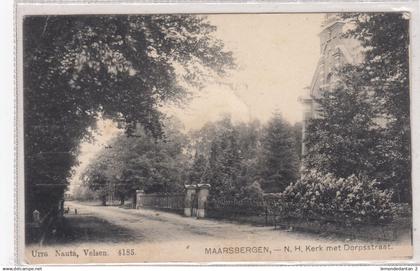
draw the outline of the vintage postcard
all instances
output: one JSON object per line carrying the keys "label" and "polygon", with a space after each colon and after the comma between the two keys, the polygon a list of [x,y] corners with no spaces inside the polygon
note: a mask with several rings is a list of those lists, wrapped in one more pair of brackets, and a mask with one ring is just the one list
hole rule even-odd
{"label": "vintage postcard", "polygon": [[19,169],[18,173],[22,215],[23,262],[29,264],[262,262],[403,260],[412,258],[412,214],[410,102],[410,12],[296,13],[198,13],[54,14],[55,13],[17,15]]}

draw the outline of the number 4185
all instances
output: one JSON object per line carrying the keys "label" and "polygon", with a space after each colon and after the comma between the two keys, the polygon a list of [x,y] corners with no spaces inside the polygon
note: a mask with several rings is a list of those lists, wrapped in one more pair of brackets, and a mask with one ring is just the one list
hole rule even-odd
{"label": "number 4185", "polygon": [[133,249],[122,249],[118,250],[118,255],[121,256],[131,256],[135,255],[135,250]]}

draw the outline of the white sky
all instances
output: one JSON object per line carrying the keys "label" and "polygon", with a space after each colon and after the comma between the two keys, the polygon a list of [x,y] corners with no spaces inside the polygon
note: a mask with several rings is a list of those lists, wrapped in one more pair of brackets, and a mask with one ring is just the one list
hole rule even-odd
{"label": "white sky", "polygon": [[[232,14],[230,15],[212,15],[208,16],[211,23],[218,27],[216,36],[223,40],[227,49],[233,52],[238,68],[217,84],[209,85],[199,92],[185,108],[168,107],[163,110],[170,115],[174,115],[181,120],[187,130],[200,128],[208,121],[214,121],[227,114],[231,115],[234,121],[247,121],[258,119],[263,122],[270,118],[275,110],[282,113],[283,117],[291,123],[300,121],[302,117],[302,108],[297,98],[305,93],[305,87],[309,86],[319,58],[320,47],[318,34],[324,14]],[[99,134],[94,143],[81,143],[80,163],[72,180],[73,187],[78,181],[79,175],[99,150],[104,147],[109,140],[118,134],[118,130],[115,124],[110,121],[99,121],[98,126]]]}
{"label": "white sky", "polygon": [[320,47],[318,34],[324,14],[233,14],[231,15],[214,15],[208,16],[210,22],[218,27],[216,36],[223,40],[227,49],[233,52],[239,68],[219,84],[209,85],[196,96],[186,109],[167,108],[166,112],[176,115],[183,122],[187,129],[197,129],[209,120],[216,120],[222,115],[228,113],[235,120],[247,121],[251,119],[258,119],[265,122],[276,109],[291,123],[302,120],[302,108],[297,98],[305,93],[305,87],[309,86],[319,58]]}

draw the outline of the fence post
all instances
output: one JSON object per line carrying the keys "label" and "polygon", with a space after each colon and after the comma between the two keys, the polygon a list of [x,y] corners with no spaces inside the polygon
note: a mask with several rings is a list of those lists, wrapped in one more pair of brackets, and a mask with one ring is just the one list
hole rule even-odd
{"label": "fence post", "polygon": [[265,225],[268,226],[268,207],[265,203]]}
{"label": "fence post", "polygon": [[199,184],[197,185],[198,189],[198,200],[197,217],[201,218],[206,217],[206,209],[208,196],[209,194],[210,184]]}
{"label": "fence post", "polygon": [[144,191],[142,190],[136,190],[136,204],[135,208],[138,209],[142,206],[143,206],[142,201],[142,199],[144,195]]}
{"label": "fence post", "polygon": [[41,221],[40,216],[40,212],[38,210],[34,210],[32,214],[33,216],[33,220],[36,225],[39,225]]}
{"label": "fence post", "polygon": [[188,217],[191,217],[192,215],[192,208],[193,204],[192,199],[193,201],[193,196],[196,192],[196,185],[185,185],[185,189],[186,189],[185,193],[184,208],[184,215]]}

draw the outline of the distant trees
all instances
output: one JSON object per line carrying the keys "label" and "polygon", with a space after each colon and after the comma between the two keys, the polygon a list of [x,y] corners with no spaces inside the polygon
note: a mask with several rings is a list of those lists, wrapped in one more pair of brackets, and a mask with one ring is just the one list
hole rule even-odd
{"label": "distant trees", "polygon": [[148,193],[160,193],[180,191],[185,183],[197,184],[202,183],[209,183],[211,187],[211,197],[215,199],[247,198],[260,199],[263,192],[280,192],[290,183],[297,179],[299,162],[294,131],[292,126],[282,119],[280,115],[275,114],[266,125],[261,125],[258,121],[234,124],[228,116],[219,121],[205,124],[202,129],[186,134],[182,133],[178,124],[173,119],[163,123],[165,137],[161,139],[155,139],[140,127],[135,131],[136,137],[117,136],[110,144],[111,148],[103,149],[86,169],[83,175],[84,184],[96,193],[97,197],[104,199],[111,193],[117,195],[122,203],[128,198],[134,196],[135,190],[141,189]]}
{"label": "distant trees", "polygon": [[218,134],[211,141],[209,157],[209,172],[208,176],[209,182],[213,187],[213,197],[226,197],[235,195],[235,189],[238,185],[238,180],[241,168],[241,157],[240,148],[238,140],[238,132],[232,124],[230,119],[223,119],[220,123]]}
{"label": "distant trees", "polygon": [[[190,136],[195,157],[193,167],[193,172],[190,178],[190,182],[206,182],[212,184],[212,197],[228,197],[245,196],[247,191],[281,192],[289,184],[295,181],[298,176],[299,166],[299,158],[296,135],[292,126],[282,119],[279,114],[274,114],[265,126],[256,121],[247,124],[243,123],[233,124],[228,116],[218,122],[206,124],[201,130],[193,132]],[[200,175],[199,179],[196,174]]]}
{"label": "distant trees", "polygon": [[102,205],[106,205],[107,197],[109,193],[110,178],[105,172],[107,165],[102,161],[98,161],[90,165],[87,171],[83,176],[83,181],[87,182],[88,187],[91,191],[95,192],[98,198],[100,198]]}
{"label": "distant trees", "polygon": [[156,139],[148,133],[141,127],[136,128],[136,137],[128,137],[122,134],[114,139],[110,144],[110,148],[104,149],[98,154],[96,159],[88,166],[82,176],[85,185],[97,193],[105,205],[107,196],[113,193],[120,201],[122,205],[127,198],[132,198],[135,202],[135,193],[137,189],[141,189],[147,192],[171,192],[178,191],[183,188],[183,182],[187,161],[186,156],[181,152],[184,144],[182,137],[179,136],[179,131],[168,125],[164,126],[165,136],[163,139]]}
{"label": "distant trees", "polygon": [[188,179],[191,184],[197,184],[205,182],[208,164],[207,160],[203,155],[196,153],[194,159],[193,163],[189,171],[189,174]]}

